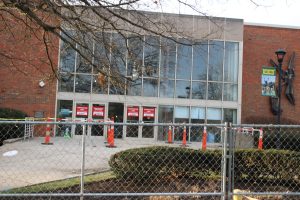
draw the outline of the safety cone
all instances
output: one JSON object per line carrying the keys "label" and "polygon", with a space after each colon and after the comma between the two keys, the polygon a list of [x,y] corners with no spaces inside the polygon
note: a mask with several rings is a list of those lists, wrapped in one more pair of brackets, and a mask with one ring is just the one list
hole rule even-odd
{"label": "safety cone", "polygon": [[172,144],[173,143],[172,138],[172,130],[171,126],[169,126],[168,133],[168,142],[166,143]]}
{"label": "safety cone", "polygon": [[[44,139],[44,143],[41,144],[45,145],[52,145],[54,144],[50,142],[50,138],[51,130],[50,124],[47,124],[46,127],[46,134]],[[47,122],[51,122],[51,119],[49,118],[47,118]]]}
{"label": "safety cone", "polygon": [[107,139],[108,145],[106,145],[106,147],[111,148],[115,148],[116,146],[114,144],[114,124],[113,126],[114,122],[114,118],[112,118],[112,124],[110,128],[109,128],[110,130],[108,131],[108,135]]}
{"label": "safety cone", "polygon": [[206,127],[205,125],[202,137],[202,150],[205,151],[207,146],[207,134]]}
{"label": "safety cone", "polygon": [[258,149],[261,150],[263,149],[263,132],[262,128],[260,128],[259,133]]}
{"label": "safety cone", "polygon": [[183,136],[182,143],[181,147],[187,147],[187,141],[186,136],[187,138],[186,131],[186,126],[184,126],[183,132]]}

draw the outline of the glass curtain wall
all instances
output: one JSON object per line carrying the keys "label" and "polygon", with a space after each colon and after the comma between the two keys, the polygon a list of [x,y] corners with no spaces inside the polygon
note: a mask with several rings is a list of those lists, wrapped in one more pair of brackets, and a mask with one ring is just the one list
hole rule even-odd
{"label": "glass curtain wall", "polygon": [[[237,42],[208,40],[197,43],[183,39],[179,39],[177,44],[176,38],[167,39],[154,36],[126,36],[115,33],[100,33],[104,39],[100,42],[91,40],[88,34],[83,38],[88,49],[83,51],[84,58],[75,51],[71,45],[61,42],[60,71],[61,78],[59,82],[59,92],[70,92],[119,95],[170,98],[198,99],[205,100],[230,101],[238,101],[238,95],[239,43]],[[131,77],[134,70],[139,74],[138,80],[132,81],[127,79]],[[78,49],[84,48],[78,45]]]}

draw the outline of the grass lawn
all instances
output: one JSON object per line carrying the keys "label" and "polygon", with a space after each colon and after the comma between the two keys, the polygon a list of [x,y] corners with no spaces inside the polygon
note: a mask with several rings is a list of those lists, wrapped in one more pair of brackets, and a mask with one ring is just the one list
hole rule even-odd
{"label": "grass lawn", "polygon": [[[79,186],[80,184],[80,177],[76,177],[74,178],[70,178],[62,180],[48,182],[46,183],[37,184],[35,185],[18,188],[13,189],[1,192],[2,194],[5,193],[10,193],[8,194],[15,193],[41,193],[54,191],[72,187],[75,186]],[[84,178],[84,184],[89,183],[106,180],[115,178],[115,176],[112,171],[109,171],[105,172],[87,175]]]}

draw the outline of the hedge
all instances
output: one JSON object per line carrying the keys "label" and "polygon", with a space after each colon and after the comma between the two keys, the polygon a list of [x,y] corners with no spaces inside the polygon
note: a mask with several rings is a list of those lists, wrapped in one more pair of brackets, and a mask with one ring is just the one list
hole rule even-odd
{"label": "hedge", "polygon": [[[127,150],[114,154],[110,159],[109,163],[116,176],[123,179],[136,179],[140,180],[153,179],[165,179],[177,177],[178,178],[184,177],[191,178],[212,179],[221,177],[221,166],[222,152],[219,150],[211,150],[203,151],[184,148],[168,147],[147,147]],[[300,175],[300,153],[292,151],[282,150],[237,150],[234,155],[235,167],[235,176],[236,180],[247,178],[248,179],[268,178],[274,180],[274,179],[281,180],[293,180],[295,177]]]}
{"label": "hedge", "polygon": [[[21,137],[25,136],[24,135],[24,124],[0,124],[0,146],[3,145],[3,141],[9,139]],[[28,116],[27,115],[27,114],[21,111],[7,108],[0,108],[0,118],[13,119],[23,119]]]}

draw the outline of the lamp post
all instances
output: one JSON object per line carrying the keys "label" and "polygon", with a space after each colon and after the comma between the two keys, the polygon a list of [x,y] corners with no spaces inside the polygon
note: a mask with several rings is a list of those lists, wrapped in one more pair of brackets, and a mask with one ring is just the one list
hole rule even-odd
{"label": "lamp post", "polygon": [[282,70],[282,64],[284,57],[286,53],[287,52],[282,49],[278,49],[275,53],[277,57],[278,63],[279,72],[278,89],[278,111],[277,120],[277,124],[280,124],[281,122],[281,94],[282,88],[281,84]]}
{"label": "lamp post", "polygon": [[[277,57],[278,63],[279,78],[278,83],[278,111],[277,120],[277,124],[280,124],[281,122],[281,93],[282,87],[281,83],[282,71],[282,64],[284,57],[286,53],[283,49],[278,49],[275,53]],[[281,146],[280,133],[281,130],[280,127],[277,133],[276,142],[276,148],[278,149],[282,148],[279,146]]]}

